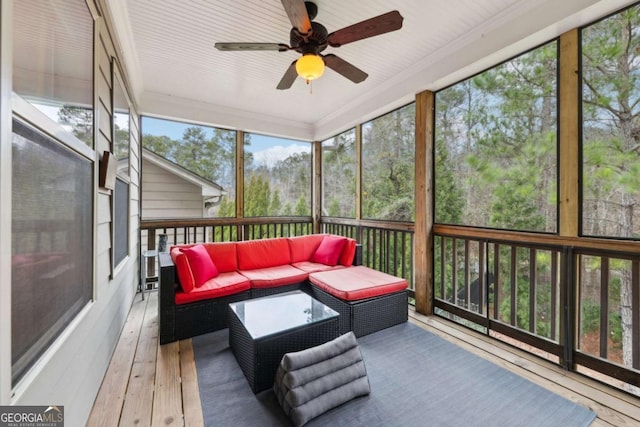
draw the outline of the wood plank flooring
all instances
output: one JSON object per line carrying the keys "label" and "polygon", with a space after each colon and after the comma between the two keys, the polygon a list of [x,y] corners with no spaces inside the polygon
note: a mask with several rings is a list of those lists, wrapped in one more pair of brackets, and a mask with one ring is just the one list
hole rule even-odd
{"label": "wood plank flooring", "polygon": [[[190,339],[162,346],[158,346],[157,292],[151,292],[144,301],[137,295],[97,397],[87,426],[203,426],[202,408],[199,395],[192,343]],[[466,349],[573,401],[591,408],[598,415],[591,427],[620,426],[640,426],[640,399],[601,384],[581,375],[565,371],[549,362],[436,317],[429,317],[418,314],[409,307],[410,321]],[[256,426],[260,425],[260,420],[256,420]]]}

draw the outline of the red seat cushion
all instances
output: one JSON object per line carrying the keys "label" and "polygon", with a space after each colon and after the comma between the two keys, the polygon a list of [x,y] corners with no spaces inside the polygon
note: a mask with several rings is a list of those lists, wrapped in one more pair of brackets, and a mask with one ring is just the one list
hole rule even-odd
{"label": "red seat cushion", "polygon": [[312,262],[325,264],[331,266],[335,266],[339,259],[343,249],[347,241],[345,237],[326,235],[313,255],[310,260]]}
{"label": "red seat cushion", "polygon": [[220,274],[216,277],[209,280],[199,287],[193,289],[190,293],[176,291],[175,298],[175,302],[177,305],[214,298],[217,298],[242,292],[250,289],[250,283],[248,279],[236,272],[226,272]]}
{"label": "red seat cushion", "polygon": [[330,266],[325,264],[310,262],[312,261],[304,261],[298,262],[292,264],[294,267],[306,272],[309,273],[345,268],[343,265]]}
{"label": "red seat cushion", "polygon": [[209,254],[203,245],[199,244],[191,247],[181,249],[186,256],[188,261],[188,265],[190,268],[193,275],[194,285],[197,288],[212,278],[216,277],[219,273]]}
{"label": "red seat cushion", "polygon": [[309,274],[309,281],[314,285],[336,297],[348,301],[352,301],[375,297],[399,291],[406,289],[408,284],[406,279],[394,276],[363,266],[352,267],[328,271],[313,273]]}
{"label": "red seat cushion", "polygon": [[298,283],[307,280],[309,274],[288,264],[279,266],[249,270],[241,270],[240,273],[249,279],[251,283],[251,288],[268,288]]}

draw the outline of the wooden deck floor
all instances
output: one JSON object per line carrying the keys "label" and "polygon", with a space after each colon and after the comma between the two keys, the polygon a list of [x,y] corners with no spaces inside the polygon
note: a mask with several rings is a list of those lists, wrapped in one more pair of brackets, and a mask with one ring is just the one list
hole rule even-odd
{"label": "wooden deck floor", "polygon": [[[203,426],[203,421],[191,339],[162,346],[158,345],[157,293],[151,292],[144,301],[137,295],[98,395],[87,425],[96,426]],[[468,331],[456,325],[435,317],[425,317],[410,310],[410,321],[464,348],[575,402],[591,408],[598,415],[592,426],[640,426],[640,399],[615,390],[575,373],[567,372],[552,364],[502,343]]]}

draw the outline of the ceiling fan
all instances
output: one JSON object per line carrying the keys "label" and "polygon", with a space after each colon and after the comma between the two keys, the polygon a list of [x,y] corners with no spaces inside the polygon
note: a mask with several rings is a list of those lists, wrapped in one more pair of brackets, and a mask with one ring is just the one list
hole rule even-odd
{"label": "ceiling fan", "polygon": [[214,43],[217,49],[223,51],[274,51],[285,52],[293,49],[303,55],[298,59],[293,61],[284,74],[276,89],[290,89],[298,75],[308,82],[323,75],[325,65],[355,83],[360,83],[367,78],[368,74],[341,58],[333,54],[320,54],[329,46],[336,48],[349,43],[393,31],[397,30],[402,27],[403,18],[397,10],[386,13],[352,25],[330,33],[322,24],[313,21],[317,14],[318,8],[314,2],[299,0],[282,0],[283,6],[293,27],[290,31],[290,46],[282,43]]}

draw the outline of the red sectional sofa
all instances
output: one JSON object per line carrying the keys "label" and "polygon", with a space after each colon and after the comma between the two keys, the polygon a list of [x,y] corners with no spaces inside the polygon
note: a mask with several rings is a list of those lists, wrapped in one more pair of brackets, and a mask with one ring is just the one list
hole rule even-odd
{"label": "red sectional sofa", "polygon": [[234,242],[193,244],[172,246],[169,253],[160,253],[159,300],[160,343],[163,344],[217,330],[227,327],[227,305],[231,302],[299,289],[308,291],[308,274],[347,268],[362,262],[359,247],[353,239],[325,234],[314,234],[305,236]]}

